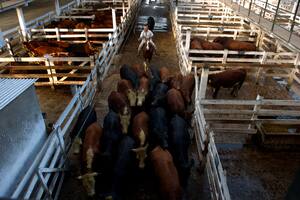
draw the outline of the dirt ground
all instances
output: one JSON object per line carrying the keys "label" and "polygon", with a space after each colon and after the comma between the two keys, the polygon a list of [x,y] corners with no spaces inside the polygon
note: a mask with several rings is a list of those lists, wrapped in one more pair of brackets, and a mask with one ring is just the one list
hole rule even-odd
{"label": "dirt ground", "polygon": [[71,92],[71,90],[69,86],[62,86],[54,89],[54,90],[49,87],[36,87],[36,91],[39,101],[40,107],[42,112],[46,114],[45,119],[46,124],[52,123],[53,124],[56,122],[59,117],[71,100],[73,96]]}

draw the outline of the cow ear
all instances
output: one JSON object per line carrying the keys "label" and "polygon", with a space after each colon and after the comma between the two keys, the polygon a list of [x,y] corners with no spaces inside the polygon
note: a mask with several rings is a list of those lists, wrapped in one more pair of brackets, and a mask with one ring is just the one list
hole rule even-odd
{"label": "cow ear", "polygon": [[78,176],[77,179],[81,180],[82,178],[82,176]]}

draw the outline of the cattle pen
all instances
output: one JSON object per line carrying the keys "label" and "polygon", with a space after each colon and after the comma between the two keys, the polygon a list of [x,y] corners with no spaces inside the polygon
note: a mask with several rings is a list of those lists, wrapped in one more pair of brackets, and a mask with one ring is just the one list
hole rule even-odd
{"label": "cattle pen", "polygon": [[[6,41],[0,60],[0,78],[38,78],[36,86],[52,86],[52,92],[67,85],[76,86],[74,93],[70,96],[66,106],[54,124],[48,138],[22,179],[9,197],[15,199],[88,199],[80,183],[76,178],[78,174],[78,156],[72,153],[74,141],[70,139],[70,134],[80,112],[88,105],[94,106],[98,116],[98,121],[102,125],[107,109],[107,98],[111,91],[115,90],[117,82],[120,78],[118,73],[120,65],[142,63],[142,59],[136,56],[139,25],[144,23],[144,16],[153,16],[157,22],[154,40],[161,55],[155,56],[151,64],[161,67],[167,67],[173,74],[178,71],[185,75],[193,74],[195,78],[193,128],[193,142],[190,154],[195,161],[187,192],[190,200],[203,199],[284,199],[296,173],[300,167],[300,108],[299,87],[300,82],[299,69],[300,55],[298,47],[269,32],[260,25],[234,9],[235,4],[222,0],[165,0],[145,2],[140,0],[129,0],[125,1],[111,0],[100,1],[106,5],[98,10],[110,11],[113,27],[76,29],[62,28],[45,28],[52,21],[64,19],[92,19],[96,16],[83,14],[91,10],[90,5],[95,5],[99,1],[73,1],[62,8],[57,5],[56,10],[27,23],[20,21],[21,28],[7,31],[3,34]],[[57,57],[48,55],[43,57],[26,57],[19,41],[45,39],[61,42],[77,43],[94,42],[98,50],[94,55],[83,57]],[[209,75],[236,68],[247,69],[247,77],[236,98],[231,96],[226,88],[221,90],[217,99],[212,98],[212,89],[209,85]],[[255,44],[257,51],[212,50],[191,49],[191,39],[198,37],[211,41],[218,37],[226,37]],[[124,199],[159,199],[154,189],[146,181],[142,181],[135,193]],[[285,18],[297,20],[299,15],[278,15],[273,7],[266,11],[275,22],[276,16],[286,26]],[[267,9],[268,3],[256,5],[252,0],[239,3],[250,10]],[[299,2],[295,6],[298,11]],[[204,173],[200,172],[204,166]]]}

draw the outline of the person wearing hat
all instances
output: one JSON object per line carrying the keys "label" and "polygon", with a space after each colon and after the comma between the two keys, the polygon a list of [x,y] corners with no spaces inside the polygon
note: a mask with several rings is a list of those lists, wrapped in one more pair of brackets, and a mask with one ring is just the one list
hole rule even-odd
{"label": "person wearing hat", "polygon": [[150,28],[149,27],[148,24],[145,24],[144,27],[143,31],[142,31],[138,40],[138,41],[142,41],[141,42],[138,48],[138,55],[139,55],[141,50],[143,46],[146,42],[148,39],[150,43],[150,45],[151,43],[155,50],[155,52],[158,56],[157,49],[157,47],[156,46],[152,40],[153,35],[154,35],[152,31],[148,29]]}

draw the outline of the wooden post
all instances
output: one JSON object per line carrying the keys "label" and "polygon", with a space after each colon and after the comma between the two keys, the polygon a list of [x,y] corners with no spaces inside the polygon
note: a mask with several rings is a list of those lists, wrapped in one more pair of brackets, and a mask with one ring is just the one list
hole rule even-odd
{"label": "wooden post", "polygon": [[222,63],[225,64],[227,61],[228,53],[228,49],[224,49],[224,51]]}
{"label": "wooden post", "polygon": [[56,14],[58,17],[61,13],[60,5],[59,0],[55,0],[55,8]]}
{"label": "wooden post", "polygon": [[85,29],[85,42],[89,41],[88,40],[88,29],[85,27],[84,31]]}
{"label": "wooden post", "polygon": [[79,6],[81,2],[81,0],[76,0],[77,4],[77,6]]}
{"label": "wooden post", "polygon": [[27,30],[25,21],[23,11],[21,7],[17,7],[16,10],[17,14],[20,27],[23,40],[23,41],[27,41]]}
{"label": "wooden post", "polygon": [[116,18],[116,11],[113,7],[112,11],[112,15],[113,25],[113,30],[115,31],[117,27]]}
{"label": "wooden post", "polygon": [[186,53],[188,53],[189,49],[190,49],[190,45],[191,33],[191,29],[189,28],[186,33],[185,48]]}

